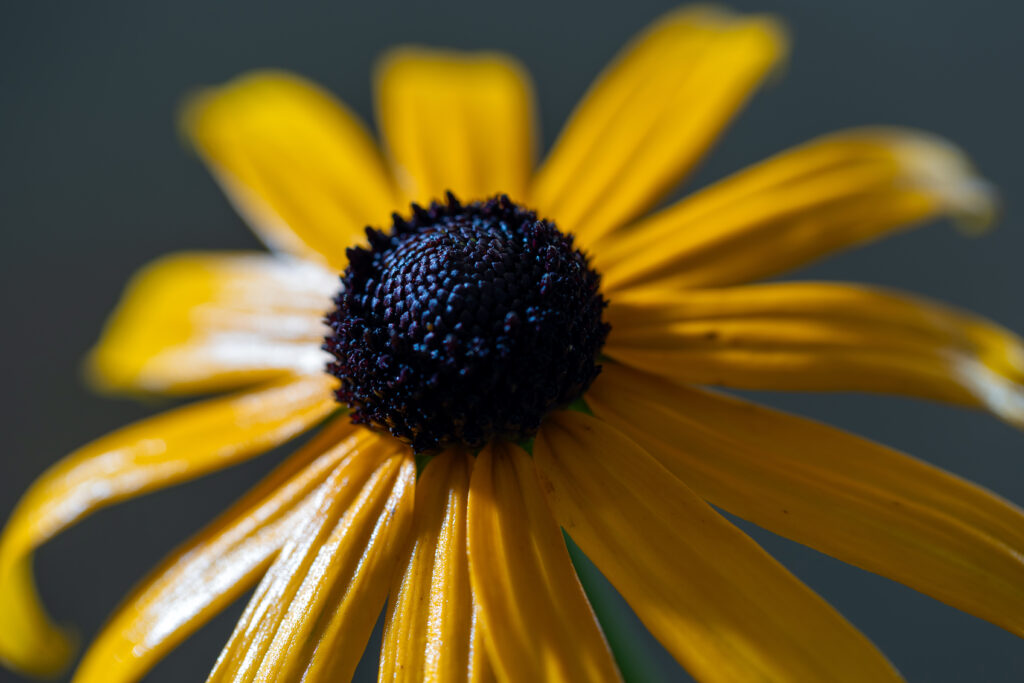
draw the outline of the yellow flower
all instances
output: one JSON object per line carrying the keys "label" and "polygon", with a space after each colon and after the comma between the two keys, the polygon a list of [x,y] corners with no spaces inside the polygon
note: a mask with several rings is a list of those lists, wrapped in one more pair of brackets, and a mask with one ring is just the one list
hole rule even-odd
{"label": "yellow flower", "polygon": [[[685,175],[784,52],[784,40],[773,20],[704,8],[676,11],[658,21],[601,74],[536,172],[531,90],[523,69],[505,56],[402,49],[383,60],[376,81],[383,156],[361,123],[322,90],[290,74],[259,72],[196,96],[185,113],[185,129],[220,183],[274,253],[182,254],[162,259],[135,278],[89,361],[95,379],[110,390],[180,394],[239,389],[130,425],[81,448],[41,476],[13,512],[0,541],[0,660],[12,668],[45,675],[66,666],[70,641],[45,615],[32,585],[32,552],[52,536],[104,506],[238,463],[325,422],[317,435],[240,501],[174,553],[131,594],[86,653],[74,680],[107,683],[137,680],[178,643],[251,587],[258,586],[209,680],[342,680],[351,676],[382,606],[389,606],[379,672],[387,680],[615,680],[616,666],[570,563],[559,527],[595,562],[658,640],[700,680],[894,680],[900,676],[865,637],[708,504],[1024,635],[1024,515],[1016,507],[946,472],[858,437],[696,387],[893,392],[981,408],[1024,426],[1024,347],[1015,335],[978,317],[904,294],[858,285],[811,282],[747,284],[946,213],[981,225],[992,216],[992,195],[955,147],[911,130],[867,129],[837,133],[789,150],[644,217]],[[364,236],[411,200],[426,206]],[[431,455],[419,476],[411,445]]]}

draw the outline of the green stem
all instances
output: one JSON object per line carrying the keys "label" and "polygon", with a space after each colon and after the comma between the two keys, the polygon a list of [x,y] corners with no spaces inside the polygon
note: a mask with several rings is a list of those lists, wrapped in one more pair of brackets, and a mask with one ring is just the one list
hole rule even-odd
{"label": "green stem", "polygon": [[564,534],[566,543],[571,559],[587,596],[602,628],[623,678],[628,683],[639,683],[660,680],[660,674],[652,664],[648,646],[637,637],[637,633],[627,624],[623,623],[621,600],[611,585],[568,535]]}

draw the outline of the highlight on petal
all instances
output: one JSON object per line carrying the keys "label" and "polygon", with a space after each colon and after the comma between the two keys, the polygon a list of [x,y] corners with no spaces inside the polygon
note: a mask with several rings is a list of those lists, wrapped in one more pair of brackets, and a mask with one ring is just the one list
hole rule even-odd
{"label": "highlight on petal", "polygon": [[732,398],[674,384],[631,370],[608,364],[587,395],[588,404],[598,418],[627,434],[707,501],[769,530],[860,567],[895,580],[1024,637],[1024,511],[973,484],[913,458],[830,427]]}
{"label": "highlight on petal", "polygon": [[690,291],[630,290],[612,300],[606,316],[614,329],[603,353],[624,363],[681,382],[767,390],[862,391],[901,394],[986,408],[1013,425],[1024,428],[1024,343],[1016,335],[980,317],[916,297],[869,286],[835,283],[789,282]]}
{"label": "highlight on petal", "polygon": [[782,29],[769,17],[733,15],[721,9],[699,6],[668,13],[628,46],[597,80],[573,114],[536,177],[530,193],[530,202],[542,213],[589,242],[637,217],[670,191],[697,162],[767,74],[781,60],[786,48]]}
{"label": "highlight on petal", "polygon": [[470,583],[467,550],[466,510],[473,459],[462,450],[452,449],[431,459],[417,481],[413,538],[402,560],[391,589],[380,660],[379,681],[429,682],[492,681],[493,675],[483,641]]}
{"label": "highlight on petal", "polygon": [[562,535],[540,488],[532,459],[519,446],[495,441],[479,453],[471,478],[468,512],[468,539],[470,574],[474,596],[478,599],[484,639],[499,679],[509,681],[592,681],[619,680],[619,674],[602,632],[572,566]]}
{"label": "highlight on petal", "polygon": [[280,549],[311,513],[317,490],[339,463],[377,446],[378,438],[373,432],[353,426],[347,418],[338,418],[210,525],[175,551],[126,599],[86,652],[73,677],[74,683],[128,683],[141,679],[160,659],[245,592],[262,576]]}
{"label": "highlight on petal", "polygon": [[235,388],[292,373],[309,374],[322,372],[330,357],[319,348],[327,331],[322,318],[331,306],[331,297],[340,286],[337,275],[316,265],[255,253],[225,253],[193,252],[168,255],[147,266],[132,279],[88,361],[87,369],[93,382],[105,390],[182,394]]}
{"label": "highlight on petal", "polygon": [[279,71],[258,71],[193,95],[187,103],[182,118],[184,130],[241,214],[271,247],[326,264],[340,272],[346,265],[345,249],[361,238],[364,226],[384,222],[396,204],[396,194],[378,148],[363,124],[328,93],[298,76]]}
{"label": "highlight on petal", "polygon": [[0,539],[0,662],[14,669],[50,674],[64,666],[71,651],[64,635],[50,622],[38,598],[32,576],[32,551],[45,541],[95,511],[125,499],[221,469],[276,446],[319,422],[336,407],[332,397],[333,379],[325,375],[276,383],[257,390],[192,404],[124,427],[79,449],[47,470],[27,491],[11,515]]}
{"label": "highlight on petal", "polygon": [[700,681],[788,680],[871,681],[901,680],[898,674],[864,636],[743,533],[719,515],[641,447],[601,421],[579,413],[560,412],[545,421],[534,445],[535,465],[559,522],[618,590],[655,637]]}
{"label": "highlight on petal", "polygon": [[502,192],[521,202],[534,161],[535,139],[532,88],[527,71],[514,59],[497,53],[462,53],[456,51],[406,47],[391,51],[383,58],[375,76],[378,120],[398,181],[409,200],[421,203],[443,199],[449,189],[464,201],[476,200]]}
{"label": "highlight on petal", "polygon": [[973,225],[984,226],[995,216],[995,198],[992,189],[977,175],[962,152],[947,141],[919,131],[895,128],[862,128],[835,133],[784,152],[698,192],[616,234],[593,245],[606,289],[619,290],[641,284],[676,289],[739,284],[784,272],[834,252],[946,214]]}
{"label": "highlight on petal", "polygon": [[292,535],[260,583],[207,681],[324,680],[350,680],[387,596],[389,584],[411,528],[416,470],[411,451],[392,441],[388,449],[365,453],[341,463],[319,489],[309,517]]}

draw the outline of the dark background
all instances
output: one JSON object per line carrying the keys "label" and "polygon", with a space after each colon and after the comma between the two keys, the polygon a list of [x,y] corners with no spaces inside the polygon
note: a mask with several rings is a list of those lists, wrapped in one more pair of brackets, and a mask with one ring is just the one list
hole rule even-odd
{"label": "dark background", "polygon": [[[388,45],[403,42],[505,50],[525,61],[535,79],[546,146],[592,77],[627,38],[672,4],[642,0],[587,5],[532,1],[485,6],[479,3],[291,3],[288,9],[241,1],[213,3],[190,0],[170,3],[7,3],[0,27],[0,223],[3,233],[2,281],[3,455],[0,459],[0,517],[6,517],[19,495],[46,466],[85,441],[161,407],[95,397],[79,381],[78,364],[130,273],[154,256],[180,249],[258,247],[203,169],[177,137],[172,117],[182,94],[197,85],[220,82],[255,66],[281,66],[309,75],[340,95],[367,119],[371,112],[370,67]],[[777,12],[791,26],[795,51],[783,78],[758,95],[688,186],[701,185],[808,137],[847,125],[883,123],[915,125],[943,134],[964,146],[1005,195],[1006,213],[997,230],[981,239],[965,239],[946,223],[897,237],[806,270],[798,276],[858,280],[909,288],[980,312],[1024,332],[1021,208],[1024,43],[1020,39],[1024,3],[1003,1],[875,0],[779,0],[770,6],[741,0],[736,9]],[[37,566],[43,593],[54,614],[92,636],[125,591],[171,548],[219,512],[283,455],[279,451],[238,468],[101,512],[40,550]],[[754,529],[754,536],[868,634],[912,681],[1018,681],[1024,678],[1024,640],[895,584]],[[1024,436],[986,415],[898,399],[856,396],[769,396],[769,403],[809,414],[913,453],[1024,504]],[[201,681],[228,635],[240,605],[174,652],[150,677],[160,681]],[[683,674],[649,638],[635,647],[666,680]],[[22,680],[0,670],[0,682]],[[373,678],[372,664],[359,672]]]}

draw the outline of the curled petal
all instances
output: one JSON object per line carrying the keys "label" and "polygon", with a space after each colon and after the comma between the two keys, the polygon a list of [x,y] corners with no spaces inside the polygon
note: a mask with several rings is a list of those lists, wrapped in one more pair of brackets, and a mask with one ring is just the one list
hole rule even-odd
{"label": "curled petal", "polygon": [[680,382],[772,390],[858,391],[901,394],[986,408],[1017,427],[1024,427],[1024,343],[1016,335],[984,319],[916,297],[865,286],[830,283],[794,282],[675,292],[635,289],[612,301],[608,313],[613,331],[605,353],[621,362]]}
{"label": "curled petal", "polygon": [[356,428],[346,419],[340,417],[215,521],[173,553],[128,597],[91,645],[74,675],[74,683],[128,683],[138,680],[169,651],[239,597],[260,578],[284,544],[310,515],[317,489],[339,463],[369,447],[376,438],[370,431]]}
{"label": "curled petal", "polygon": [[673,289],[726,286],[769,277],[854,245],[864,243],[941,215],[952,215],[971,225],[986,225],[995,215],[995,198],[992,189],[977,175],[962,152],[943,139],[917,131],[893,128],[852,129],[824,137],[782,153],[700,191],[622,231],[593,245],[607,288],[618,291],[642,284]]}
{"label": "curled petal", "polygon": [[97,510],[123,500],[209,473],[270,449],[314,425],[336,407],[332,395],[334,379],[324,376],[286,380],[257,390],[189,405],[123,428],[85,446],[54,465],[33,484],[15,508],[0,537],[0,639],[0,661],[13,668],[34,672],[52,672],[64,666],[70,653],[66,638],[48,619],[36,593],[31,568],[34,549],[64,529]]}

